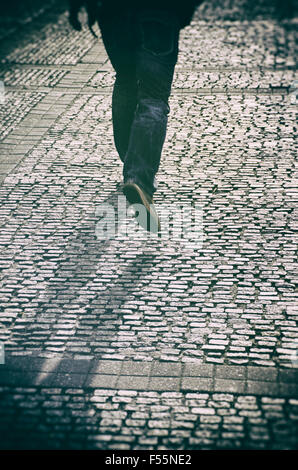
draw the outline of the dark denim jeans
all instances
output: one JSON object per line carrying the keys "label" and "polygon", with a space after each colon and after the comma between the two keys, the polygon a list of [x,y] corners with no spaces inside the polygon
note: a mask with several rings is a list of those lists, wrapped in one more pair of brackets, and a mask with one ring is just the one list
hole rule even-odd
{"label": "dark denim jeans", "polygon": [[156,189],[154,179],[159,167],[162,149],[165,140],[169,108],[168,101],[170,94],[174,71],[178,56],[179,28],[178,18],[170,11],[154,10],[138,10],[126,8],[116,12],[106,12],[99,20],[102,37],[109,58],[116,73],[116,77],[112,99],[112,114],[115,145],[120,157],[124,164],[123,169],[124,182],[131,178],[138,182],[151,196]]}

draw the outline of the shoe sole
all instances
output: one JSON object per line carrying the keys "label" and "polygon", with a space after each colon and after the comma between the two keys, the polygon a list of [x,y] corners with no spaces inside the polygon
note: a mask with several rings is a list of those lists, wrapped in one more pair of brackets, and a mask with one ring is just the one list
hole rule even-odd
{"label": "shoe sole", "polygon": [[138,219],[139,224],[146,230],[151,232],[160,234],[160,221],[158,216],[155,211],[153,204],[150,204],[141,188],[135,183],[126,183],[123,187],[123,192],[126,197],[128,201],[131,205],[139,204],[145,207],[146,211],[146,220],[142,220],[142,218]]}

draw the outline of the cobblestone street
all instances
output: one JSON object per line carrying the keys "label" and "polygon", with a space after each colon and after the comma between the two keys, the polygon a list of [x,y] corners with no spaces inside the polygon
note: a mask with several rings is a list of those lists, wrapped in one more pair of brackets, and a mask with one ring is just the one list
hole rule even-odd
{"label": "cobblestone street", "polygon": [[298,13],[289,15],[279,8],[280,2],[237,0],[205,1],[197,10],[191,24],[180,32],[180,53],[171,94],[168,131],[157,179],[156,206],[190,203],[203,209],[203,244],[180,245],[178,241],[148,236],[132,239],[127,235],[104,241],[97,238],[98,206],[109,203],[116,208],[123,168],[113,143],[111,100],[114,73],[100,37],[94,38],[86,26],[80,33],[69,27],[65,3],[52,0],[32,17],[20,22],[0,20],[0,78],[6,90],[0,109],[0,270],[0,344],[5,346],[5,361],[0,366],[0,449],[298,449],[298,319],[297,286],[297,128],[298,78],[296,70]]}

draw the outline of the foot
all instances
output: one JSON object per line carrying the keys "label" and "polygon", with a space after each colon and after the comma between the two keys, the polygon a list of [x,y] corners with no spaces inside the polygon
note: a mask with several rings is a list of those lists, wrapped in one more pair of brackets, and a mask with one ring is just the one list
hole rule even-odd
{"label": "foot", "polygon": [[137,211],[138,213],[136,216],[140,225],[146,230],[155,233],[160,233],[160,221],[157,213],[155,209],[152,197],[139,185],[133,180],[128,180],[123,187],[123,192],[126,197],[128,201],[131,205],[139,204],[145,208],[145,211]]}

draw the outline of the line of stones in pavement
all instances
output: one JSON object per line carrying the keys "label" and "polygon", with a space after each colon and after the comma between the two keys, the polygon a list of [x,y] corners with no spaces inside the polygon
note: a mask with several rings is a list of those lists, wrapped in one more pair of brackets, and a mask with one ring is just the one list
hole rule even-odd
{"label": "line of stones in pavement", "polygon": [[0,385],[21,386],[69,387],[77,387],[157,391],[192,391],[232,393],[258,395],[265,396],[294,397],[298,396],[298,368],[284,368],[280,369],[273,367],[217,365],[205,363],[201,364],[191,363],[177,363],[153,361],[149,362],[137,361],[74,359],[58,358],[46,358],[31,356],[20,356],[8,355],[5,365],[0,365]]}
{"label": "line of stones in pavement", "polygon": [[[254,88],[215,88],[175,88],[175,94],[191,94],[195,95],[200,94],[204,95],[209,94],[235,94],[239,95],[251,94],[255,95],[262,94],[268,95],[277,94],[289,94],[289,87]],[[48,92],[49,90],[53,90],[67,94],[80,94],[91,93],[95,95],[108,94],[112,93],[112,87],[97,88],[78,85],[76,88],[72,85],[68,87],[55,85],[55,87],[41,86],[28,86],[24,87],[18,86],[10,86],[6,86],[7,91],[20,92],[26,92],[29,90],[41,92]]]}
{"label": "line of stones in pavement", "polygon": [[[0,71],[5,71],[17,68],[32,69],[55,70],[73,71],[80,66],[84,65],[84,69],[90,70],[90,68],[96,69],[97,72],[109,72],[113,70],[109,63],[105,64],[105,68],[100,68],[100,62],[93,63],[63,64],[50,64],[36,63],[34,64],[18,62],[10,62],[8,63],[0,64]],[[222,66],[212,67],[208,66],[204,67],[198,67],[181,65],[178,63],[175,68],[175,70],[184,71],[209,72],[246,72],[255,71],[264,72],[268,71],[273,72],[281,71],[296,70],[296,65],[266,66]]]}

